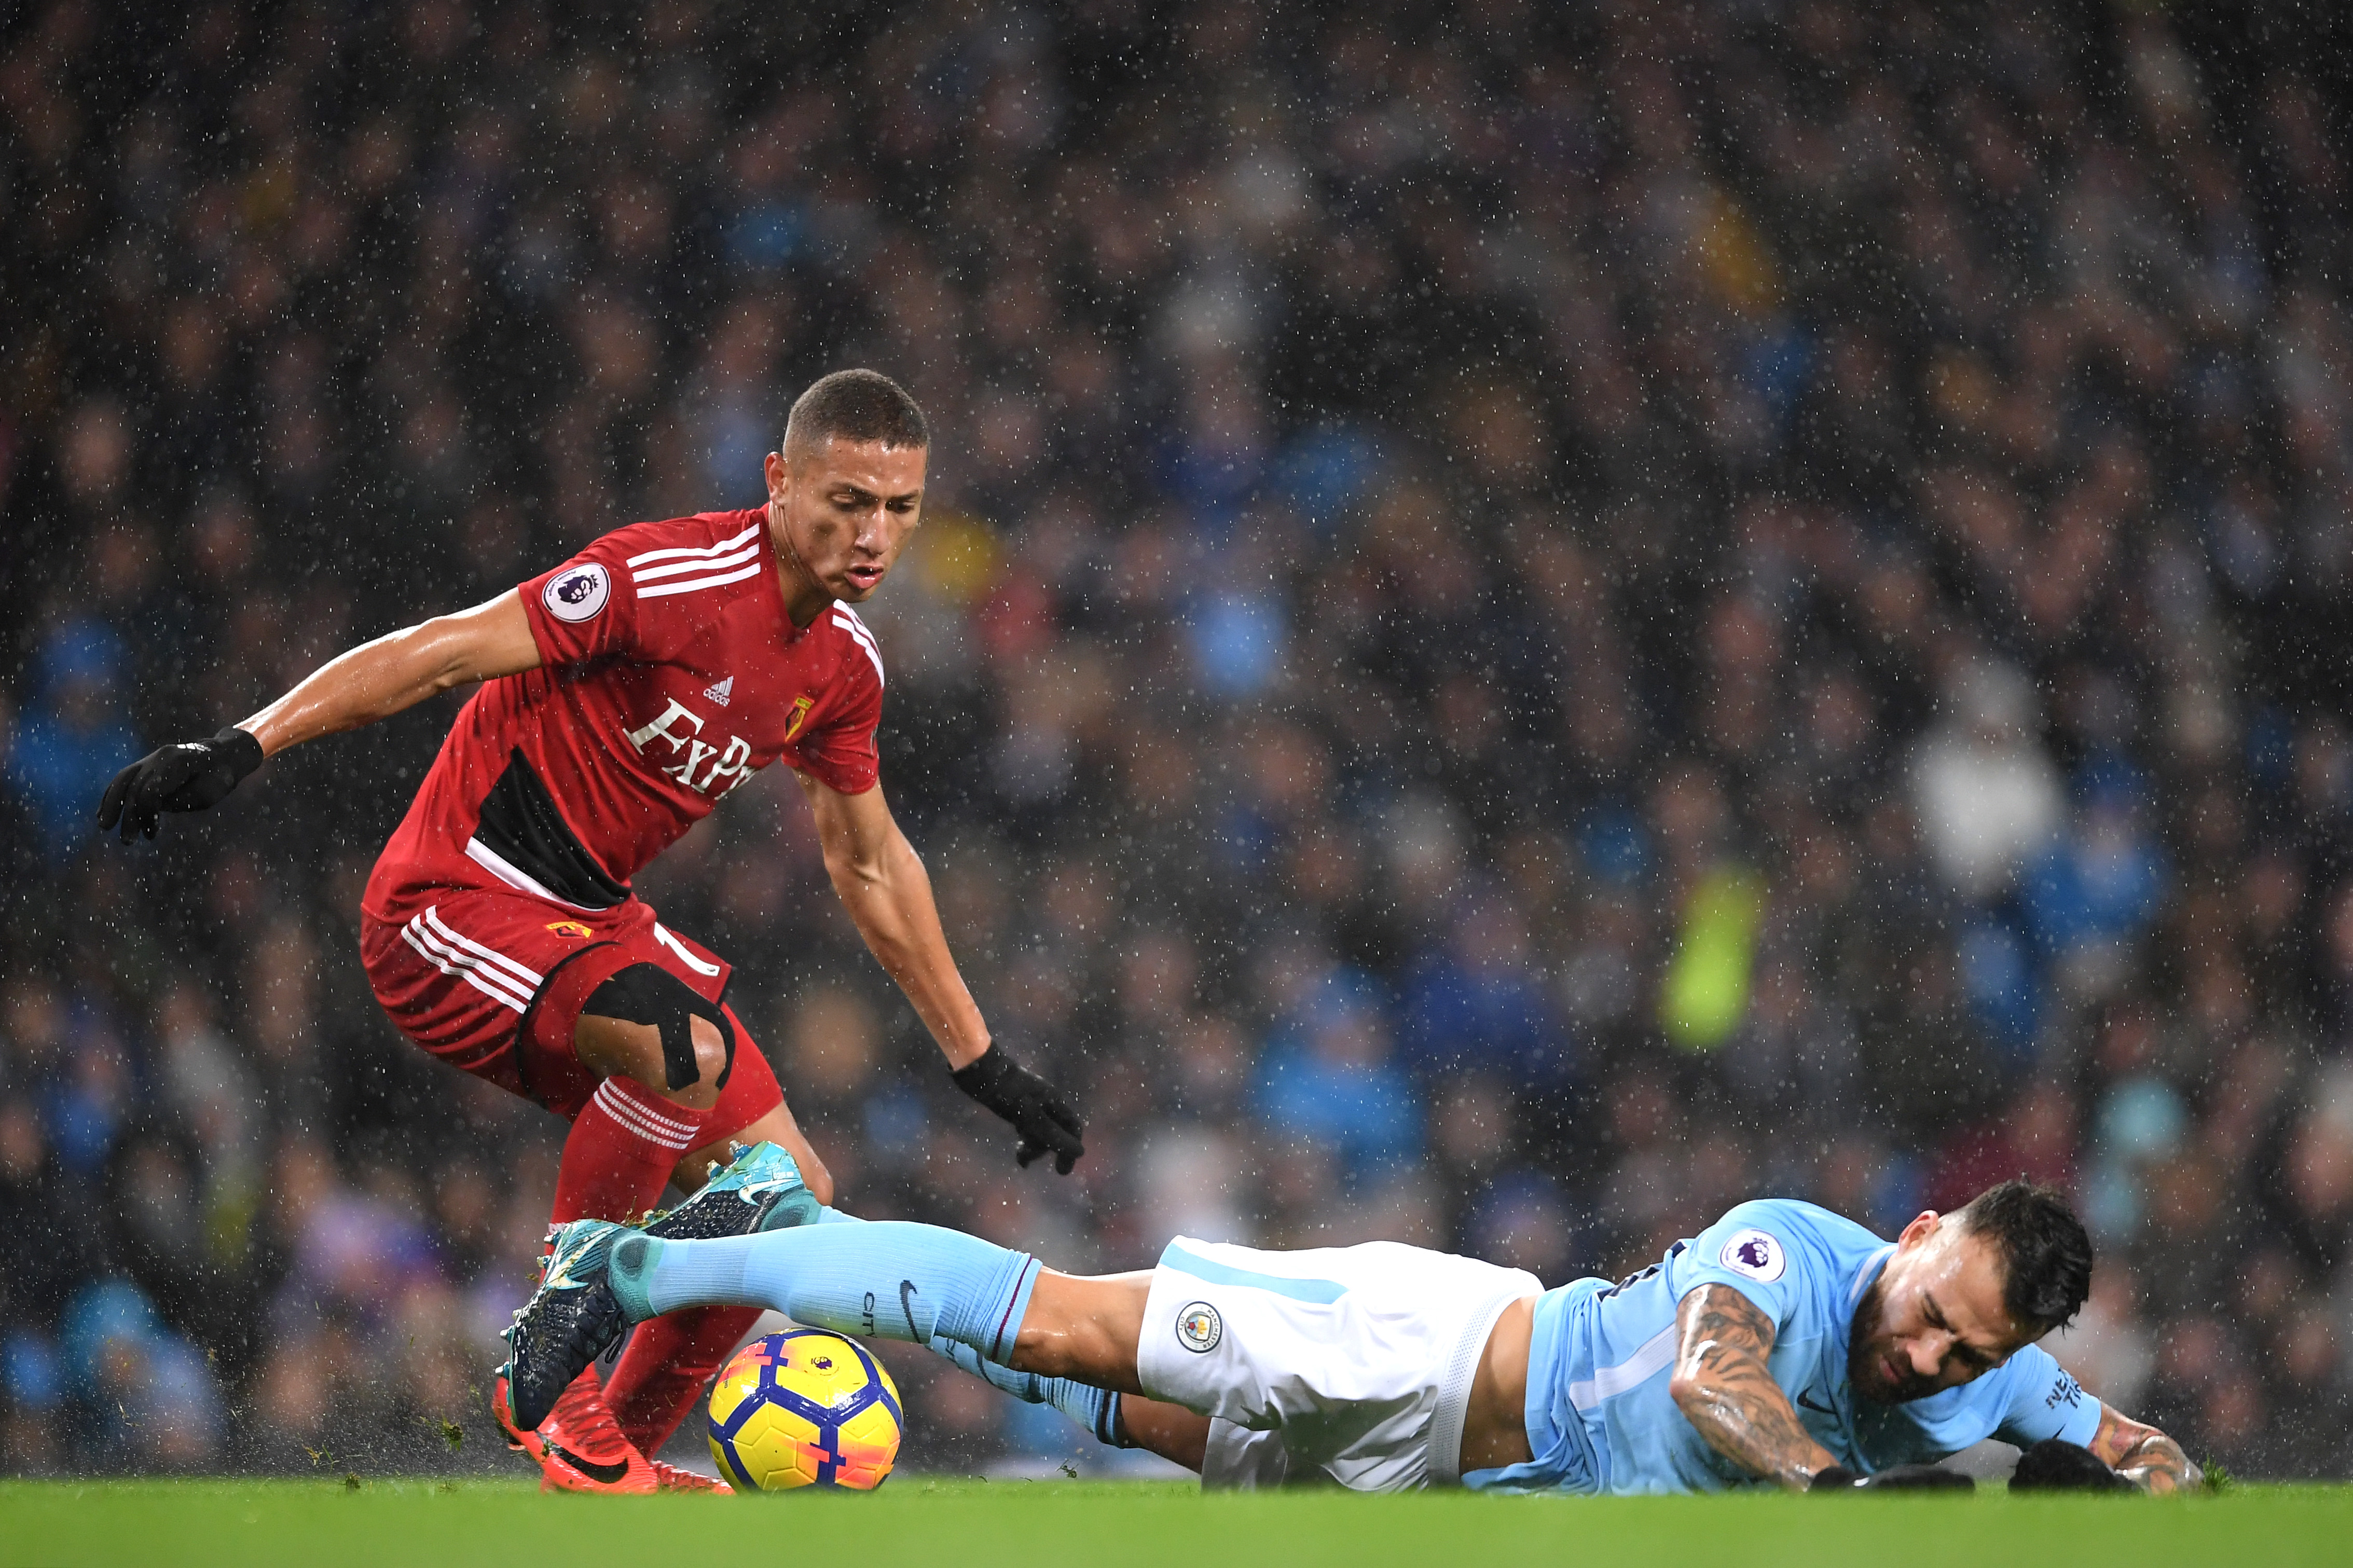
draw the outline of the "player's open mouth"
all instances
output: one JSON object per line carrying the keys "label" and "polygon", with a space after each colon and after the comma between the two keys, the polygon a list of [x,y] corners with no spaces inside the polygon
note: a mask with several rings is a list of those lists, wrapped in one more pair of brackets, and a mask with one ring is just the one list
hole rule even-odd
{"label": "player's open mouth", "polygon": [[860,565],[848,568],[845,574],[854,584],[863,588],[871,588],[879,583],[884,574],[883,569],[878,565]]}

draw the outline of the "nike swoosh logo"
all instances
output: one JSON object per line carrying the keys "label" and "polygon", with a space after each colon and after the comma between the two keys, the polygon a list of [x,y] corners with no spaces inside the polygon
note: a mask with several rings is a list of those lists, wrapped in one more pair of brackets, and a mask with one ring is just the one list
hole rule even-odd
{"label": "nike swoosh logo", "polygon": [[617,1483],[627,1476],[628,1468],[626,1461],[606,1464],[587,1460],[552,1442],[547,1445],[547,1452],[592,1479],[603,1484]]}
{"label": "nike swoosh logo", "polygon": [[924,1338],[918,1329],[912,1313],[912,1299],[919,1292],[912,1280],[902,1279],[900,1289],[902,1311],[907,1322],[911,1338],[921,1343]]}
{"label": "nike swoosh logo", "polygon": [[1797,1403],[1806,1408],[1823,1414],[1835,1416],[1839,1414],[1834,1407],[1826,1405],[1815,1403],[1810,1396],[1812,1390],[1810,1389],[1799,1395]]}

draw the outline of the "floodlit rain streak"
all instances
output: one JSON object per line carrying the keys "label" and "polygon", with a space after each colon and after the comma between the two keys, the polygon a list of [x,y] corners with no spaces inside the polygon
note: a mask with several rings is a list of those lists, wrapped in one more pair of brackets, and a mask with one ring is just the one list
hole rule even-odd
{"label": "floodlit rain streak", "polygon": [[[2248,1477],[2346,1477],[2353,1452],[2353,320],[2348,20],[2327,8],[1615,4],[772,6],[671,0],[578,21],[554,4],[133,7],[52,0],[0,20],[0,590],[12,608],[0,693],[0,1471],[516,1470],[482,1403],[547,1225],[566,1126],[530,1100],[431,1060],[386,1020],[361,963],[360,894],[471,688],[272,757],[218,803],[126,845],[95,826],[119,768],[250,716],[341,651],[532,583],[624,524],[759,506],[791,399],[824,373],[868,365],[912,392],[932,431],[919,528],[844,636],[882,679],[880,772],[990,1036],[1078,1108],[1087,1153],[1062,1179],[963,1093],[832,889],[812,810],[758,739],[754,670],[712,670],[641,714],[718,809],[632,880],[688,977],[713,973],[851,1213],[956,1226],[1078,1273],[1146,1268],[1171,1234],[1286,1248],[1398,1238],[1567,1279],[1631,1273],[1750,1195],[1807,1198],[1887,1235],[2020,1173],[2067,1190],[2099,1250],[2090,1304],[2048,1347],[2089,1389]],[[914,1348],[890,1345],[910,1472],[1113,1473],[1126,1458]],[[417,961],[518,1016],[548,970],[423,927]],[[675,543],[649,604],[687,616],[767,560]],[[615,1114],[642,1129],[684,1114],[653,1090]],[[597,911],[549,891],[546,931]]]}

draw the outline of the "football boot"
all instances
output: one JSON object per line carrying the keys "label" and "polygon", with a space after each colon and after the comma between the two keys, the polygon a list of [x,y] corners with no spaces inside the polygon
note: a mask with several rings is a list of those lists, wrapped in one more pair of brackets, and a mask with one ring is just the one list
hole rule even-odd
{"label": "football boot", "polygon": [[602,1400],[601,1384],[593,1372],[586,1369],[564,1390],[537,1428],[522,1426],[512,1411],[508,1380],[502,1372],[494,1381],[491,1405],[510,1446],[542,1467],[542,1489],[641,1495],[663,1489],[658,1470],[624,1436]]}
{"label": "football boot", "polygon": [[628,1494],[652,1491],[729,1494],[733,1489],[726,1482],[647,1458],[625,1437],[603,1401],[600,1384],[593,1373],[585,1371],[558,1400],[547,1421],[537,1431],[519,1431],[514,1424],[502,1376],[493,1384],[492,1408],[510,1447],[542,1466],[542,1490],[594,1491]]}
{"label": "football boot", "polygon": [[640,1233],[612,1222],[584,1218],[555,1228],[540,1284],[501,1334],[509,1345],[509,1357],[497,1374],[510,1402],[509,1419],[501,1418],[511,1433],[540,1429],[567,1388],[628,1327],[628,1320],[605,1278],[614,1243]]}
{"label": "football boot", "polygon": [[659,1459],[648,1461],[656,1477],[657,1489],[665,1491],[714,1493],[732,1496],[733,1489],[728,1482],[679,1468]]}
{"label": "football boot", "polygon": [[793,1156],[771,1142],[746,1148],[740,1144],[731,1146],[732,1161],[723,1168],[714,1162],[707,1184],[674,1208],[649,1218],[642,1226],[646,1234],[661,1240],[714,1239],[814,1224],[821,1206],[803,1182]]}

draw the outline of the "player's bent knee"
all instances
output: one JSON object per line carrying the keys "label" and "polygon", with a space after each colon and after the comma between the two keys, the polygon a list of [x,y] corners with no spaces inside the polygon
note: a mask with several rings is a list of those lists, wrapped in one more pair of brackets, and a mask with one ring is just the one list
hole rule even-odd
{"label": "player's bent knee", "polygon": [[581,1063],[601,1077],[618,1076],[636,1079],[660,1093],[664,1078],[659,1033],[653,1026],[615,1018],[583,1013],[574,1024],[575,1050]]}
{"label": "player's bent knee", "polygon": [[736,1033],[723,1008],[700,995],[675,975],[655,964],[639,963],[620,969],[591,994],[583,1008],[582,1030],[593,1016],[651,1028],[659,1038],[659,1060],[610,1064],[611,1070],[623,1070],[691,1109],[704,1110],[715,1103],[733,1069]]}
{"label": "player's bent knee", "polygon": [[732,1055],[719,1027],[706,1017],[693,1016],[689,1024],[695,1082],[710,1086],[714,1098],[732,1060]]}

